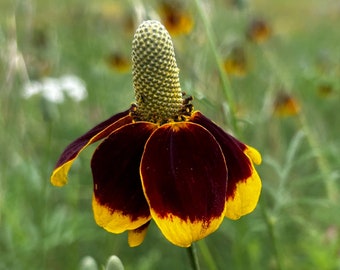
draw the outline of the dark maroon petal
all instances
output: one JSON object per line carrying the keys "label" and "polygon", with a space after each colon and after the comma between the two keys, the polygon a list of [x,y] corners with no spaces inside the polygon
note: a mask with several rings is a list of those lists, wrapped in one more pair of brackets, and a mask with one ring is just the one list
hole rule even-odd
{"label": "dark maroon petal", "polygon": [[[113,131],[123,125],[132,122],[132,119],[129,117],[118,123],[114,125],[113,124],[117,121],[129,114],[129,110],[122,112],[115,115],[97,125],[87,132],[68,145],[63,152],[60,157],[55,167],[58,167],[69,160],[74,158],[81,149],[92,139],[92,143],[101,139],[109,135]],[[100,134],[100,136],[96,136]],[[95,139],[92,138],[95,137]]]}
{"label": "dark maroon petal", "polygon": [[144,191],[149,203],[152,216],[168,240],[180,246],[188,246],[193,242],[205,236],[218,228],[223,219],[225,206],[227,179],[227,173],[224,158],[218,143],[208,131],[199,125],[187,122],[180,122],[162,125],[150,137],[146,145],[141,164],[141,174]]}
{"label": "dark maroon petal", "polygon": [[56,164],[55,168],[52,174],[51,179],[52,184],[57,186],[61,186],[67,183],[67,175],[70,168],[73,162],[78,156],[82,150],[86,148],[89,145],[103,138],[107,137],[110,133],[124,125],[132,122],[132,118],[129,114],[129,110],[117,114],[111,117],[103,122],[99,124],[77,139],[68,145],[63,152],[60,157]]}
{"label": "dark maroon petal", "polygon": [[127,230],[134,230],[147,222],[150,218],[149,207],[144,196],[139,173],[139,167],[141,158],[145,144],[150,135],[157,127],[155,124],[144,122],[139,122],[126,125],[115,131],[99,145],[94,154],[91,163],[94,185],[94,202],[93,206],[96,221],[99,225],[112,232],[118,233]]}
{"label": "dark maroon petal", "polygon": [[227,197],[233,197],[236,190],[236,185],[238,181],[244,181],[251,176],[253,171],[251,162],[248,156],[244,152],[247,148],[247,146],[235,138],[231,135],[227,133],[213,122],[198,111],[195,111],[192,115],[189,121],[200,125],[206,128],[215,138],[218,142],[223,152],[226,162],[228,169],[228,182]]}

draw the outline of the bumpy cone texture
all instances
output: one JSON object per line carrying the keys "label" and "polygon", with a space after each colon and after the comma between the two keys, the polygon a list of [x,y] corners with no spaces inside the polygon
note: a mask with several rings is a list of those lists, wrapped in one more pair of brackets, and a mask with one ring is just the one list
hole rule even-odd
{"label": "bumpy cone texture", "polygon": [[174,120],[179,116],[183,103],[183,99],[179,81],[179,71],[176,62],[173,44],[170,35],[162,24],[157,21],[152,20],[148,21],[144,21],[138,28],[135,33],[132,45],[133,77],[133,82],[137,106],[135,114],[138,120],[148,121],[156,123],[162,123]]}

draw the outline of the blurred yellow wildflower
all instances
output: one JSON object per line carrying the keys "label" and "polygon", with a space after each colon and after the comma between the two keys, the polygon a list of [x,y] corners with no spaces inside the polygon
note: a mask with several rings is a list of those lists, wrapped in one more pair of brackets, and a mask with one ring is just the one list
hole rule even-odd
{"label": "blurred yellow wildflower", "polygon": [[320,83],[318,86],[317,91],[319,96],[323,98],[327,98],[331,96],[334,92],[334,88],[332,84],[328,83]]}
{"label": "blurred yellow wildflower", "polygon": [[177,1],[169,1],[163,0],[165,1],[161,1],[158,11],[162,22],[170,34],[173,36],[190,33],[189,32],[192,30],[194,22],[192,17],[188,11],[183,6],[183,4]]}
{"label": "blurred yellow wildflower", "polygon": [[109,54],[105,60],[109,68],[113,70],[118,72],[123,73],[130,71],[131,67],[131,63],[129,59],[124,55],[122,53],[116,52],[112,52],[114,53]]}
{"label": "blurred yellow wildflower", "polygon": [[230,53],[226,58],[223,63],[224,67],[225,70],[228,74],[237,76],[242,77],[247,73],[248,66],[245,49],[241,46],[237,46],[233,47]]}
{"label": "blurred yellow wildflower", "polygon": [[246,34],[249,40],[256,43],[262,43],[268,40],[272,34],[272,30],[268,23],[263,19],[253,19],[249,24],[247,29]]}
{"label": "blurred yellow wildflower", "polygon": [[282,117],[288,116],[292,116],[297,115],[300,111],[300,107],[298,102],[291,94],[280,92],[277,96],[275,100],[274,105],[273,112],[274,110],[274,115]]}

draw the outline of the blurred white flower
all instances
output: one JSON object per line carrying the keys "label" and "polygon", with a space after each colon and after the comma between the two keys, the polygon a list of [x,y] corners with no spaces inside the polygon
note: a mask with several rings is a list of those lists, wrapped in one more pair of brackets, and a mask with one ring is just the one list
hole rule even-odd
{"label": "blurred white flower", "polygon": [[41,92],[42,84],[40,82],[36,81],[31,81],[33,82],[26,83],[24,86],[24,91],[23,96],[24,98],[28,98],[32,96]]}
{"label": "blurred white flower", "polygon": [[40,91],[41,92],[43,97],[48,100],[55,103],[62,103],[64,100],[64,95],[63,91],[66,91],[61,87],[60,80],[61,79],[49,78],[44,78],[42,81]]}
{"label": "blurred white flower", "polygon": [[86,98],[87,96],[87,92],[86,87],[83,81],[76,76],[72,75],[65,75],[59,78],[53,78],[49,77],[45,78],[40,81],[32,81],[25,84],[23,88],[23,97],[27,99],[36,94],[40,94],[47,100],[56,103],[62,103],[65,98],[65,94],[75,101],[78,102]]}

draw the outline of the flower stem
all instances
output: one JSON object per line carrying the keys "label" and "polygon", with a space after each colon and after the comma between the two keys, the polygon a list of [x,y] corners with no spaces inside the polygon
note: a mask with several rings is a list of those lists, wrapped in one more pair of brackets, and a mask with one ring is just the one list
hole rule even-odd
{"label": "flower stem", "polygon": [[192,269],[195,270],[200,270],[199,262],[198,259],[197,252],[196,248],[195,243],[191,243],[193,244],[188,248],[187,249],[191,265]]}
{"label": "flower stem", "polygon": [[208,268],[208,269],[212,270],[216,270],[218,269],[211,253],[205,241],[205,239],[203,239],[199,241],[198,244],[200,251]]}
{"label": "flower stem", "polygon": [[276,265],[276,269],[281,270],[283,269],[281,255],[278,245],[278,240],[275,233],[275,224],[273,220],[270,217],[268,213],[267,208],[266,200],[262,199],[261,209],[264,220],[267,227],[269,237],[273,250],[273,254],[275,258]]}
{"label": "flower stem", "polygon": [[217,64],[218,72],[222,85],[222,90],[229,107],[229,118],[231,126],[235,134],[239,133],[238,132],[238,128],[236,118],[236,108],[235,101],[231,86],[229,79],[225,73],[223,67],[220,55],[218,54],[213,35],[211,28],[207,19],[200,0],[194,0],[198,13],[201,18],[207,37],[208,41],[216,63]]}

